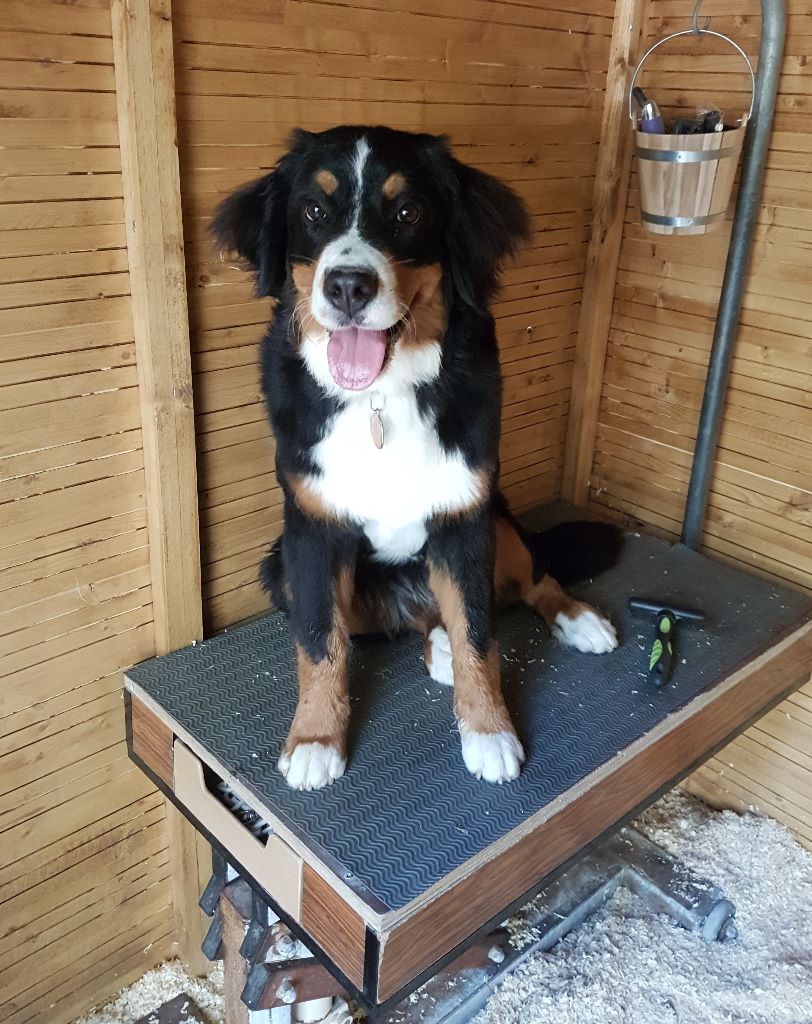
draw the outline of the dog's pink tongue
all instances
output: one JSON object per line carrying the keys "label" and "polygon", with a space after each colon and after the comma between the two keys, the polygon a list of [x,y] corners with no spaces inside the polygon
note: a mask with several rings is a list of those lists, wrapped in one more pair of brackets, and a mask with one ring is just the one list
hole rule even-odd
{"label": "dog's pink tongue", "polygon": [[330,335],[327,350],[329,368],[333,378],[338,385],[347,390],[358,391],[368,388],[380,374],[386,354],[386,336],[384,331],[366,330],[353,326],[332,331]]}

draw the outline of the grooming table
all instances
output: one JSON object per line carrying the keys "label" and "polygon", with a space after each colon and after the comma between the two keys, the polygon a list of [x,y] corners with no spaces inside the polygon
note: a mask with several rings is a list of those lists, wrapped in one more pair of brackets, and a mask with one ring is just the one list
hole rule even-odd
{"label": "grooming table", "polygon": [[[812,662],[812,604],[808,597],[650,536],[630,533],[618,566],[574,592],[611,614],[622,643],[611,655],[595,656],[568,651],[553,642],[544,624],[523,607],[502,615],[498,628],[505,696],[528,755],[520,780],[498,787],[476,780],[463,767],[450,690],[433,682],[423,670],[421,638],[356,641],[351,658],[352,728],[346,777],[321,792],[291,792],[275,765],[297,702],[293,650],[284,619],[275,613],[201,643],[140,665],[126,674],[130,755],[257,890],[355,998],[370,1009],[387,1010],[531,898],[561,872],[810,677]],[[700,607],[709,615],[704,625],[680,625],[672,681],[660,691],[648,681],[645,670],[654,622],[629,614],[626,604],[632,593]],[[216,796],[217,782],[223,780],[274,829],[264,844]]]}

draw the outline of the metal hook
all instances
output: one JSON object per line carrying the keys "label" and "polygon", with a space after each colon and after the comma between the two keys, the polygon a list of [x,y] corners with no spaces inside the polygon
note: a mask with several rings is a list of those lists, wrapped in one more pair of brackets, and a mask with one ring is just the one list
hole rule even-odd
{"label": "metal hook", "polygon": [[711,16],[706,16],[704,25],[701,29],[698,22],[700,9],[704,0],[696,0],[692,15],[691,23],[693,33],[698,36],[704,32],[709,30],[711,22]]}

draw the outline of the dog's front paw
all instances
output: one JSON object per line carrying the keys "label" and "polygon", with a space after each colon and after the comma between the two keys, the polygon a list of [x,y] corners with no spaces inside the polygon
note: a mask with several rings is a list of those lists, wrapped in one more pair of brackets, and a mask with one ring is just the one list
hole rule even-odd
{"label": "dog's front paw", "polygon": [[312,790],[319,789],[331,784],[343,775],[346,767],[346,759],[335,746],[327,746],[318,742],[298,743],[290,752],[283,753],[279,759],[278,766],[290,787],[299,790]]}
{"label": "dog's front paw", "polygon": [[479,779],[498,784],[518,777],[525,757],[521,744],[513,731],[506,731],[495,733],[484,733],[461,729],[462,751],[464,763],[469,771]]}
{"label": "dog's front paw", "polygon": [[555,637],[564,644],[581,652],[599,654],[611,652],[619,645],[616,632],[610,621],[587,604],[579,604],[574,614],[558,613],[552,631]]}

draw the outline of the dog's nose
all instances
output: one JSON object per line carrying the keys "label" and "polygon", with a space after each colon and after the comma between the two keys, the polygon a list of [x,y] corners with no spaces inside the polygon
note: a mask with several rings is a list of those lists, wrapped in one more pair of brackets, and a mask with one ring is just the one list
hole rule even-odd
{"label": "dog's nose", "polygon": [[370,269],[341,267],[331,270],[326,274],[324,282],[324,294],[333,306],[353,319],[370,303],[377,293],[379,285],[378,275]]}

